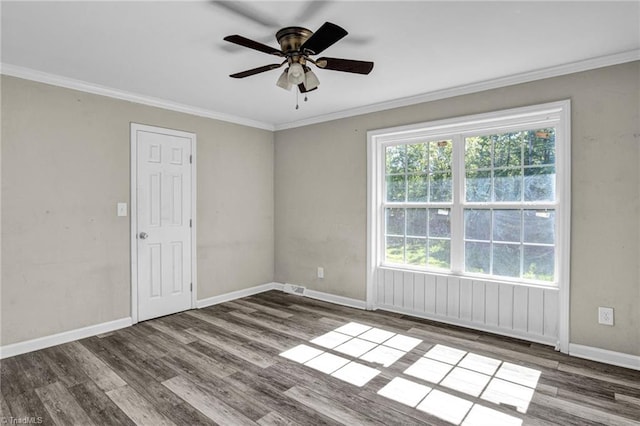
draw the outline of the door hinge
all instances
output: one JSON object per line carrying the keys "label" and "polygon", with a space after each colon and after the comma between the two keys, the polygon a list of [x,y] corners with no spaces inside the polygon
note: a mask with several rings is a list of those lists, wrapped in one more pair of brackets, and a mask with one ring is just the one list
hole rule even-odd
{"label": "door hinge", "polygon": [[190,165],[192,162],[192,154],[191,156],[190,154],[189,159]]}
{"label": "door hinge", "polygon": [[190,223],[189,224],[190,228],[192,228],[192,219],[190,219]]}
{"label": "door hinge", "polygon": [[193,283],[190,283],[190,291],[193,291]]}

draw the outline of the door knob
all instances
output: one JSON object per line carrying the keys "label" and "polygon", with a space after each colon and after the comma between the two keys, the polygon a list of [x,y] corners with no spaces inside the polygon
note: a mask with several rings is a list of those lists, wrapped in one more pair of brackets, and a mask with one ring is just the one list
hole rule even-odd
{"label": "door knob", "polygon": [[144,232],[142,232],[139,234],[139,238],[144,240],[148,238],[148,234]]}

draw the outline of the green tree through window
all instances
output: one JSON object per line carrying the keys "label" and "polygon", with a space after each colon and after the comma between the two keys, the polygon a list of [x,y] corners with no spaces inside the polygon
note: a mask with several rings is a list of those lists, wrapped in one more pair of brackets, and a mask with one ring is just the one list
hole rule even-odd
{"label": "green tree through window", "polygon": [[[538,281],[555,281],[555,209],[553,204],[556,200],[556,131],[553,126],[532,129],[526,129],[399,144],[388,143],[384,149],[384,181],[385,241],[384,262],[428,269],[450,270],[452,251],[452,212],[460,207],[463,228],[460,233],[464,272]],[[461,149],[464,164],[459,175],[464,182],[462,193],[456,198],[454,149]]]}

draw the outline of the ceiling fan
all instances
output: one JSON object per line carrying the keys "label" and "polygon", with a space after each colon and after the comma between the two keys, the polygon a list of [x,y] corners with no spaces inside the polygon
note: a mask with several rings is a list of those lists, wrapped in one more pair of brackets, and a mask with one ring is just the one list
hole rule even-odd
{"label": "ceiling fan", "polygon": [[326,21],[316,32],[300,27],[284,27],[276,33],[276,38],[280,46],[280,50],[239,35],[231,35],[224,38],[225,41],[283,58],[284,62],[271,64],[233,74],[229,77],[236,78],[243,78],[282,67],[285,64],[289,65],[280,76],[276,84],[288,91],[296,85],[302,94],[316,89],[320,83],[317,77],[307,64],[313,64],[319,68],[324,69],[360,74],[369,74],[374,66],[373,62],[327,57],[315,59],[311,57],[317,55],[347,35],[347,31],[335,24]]}

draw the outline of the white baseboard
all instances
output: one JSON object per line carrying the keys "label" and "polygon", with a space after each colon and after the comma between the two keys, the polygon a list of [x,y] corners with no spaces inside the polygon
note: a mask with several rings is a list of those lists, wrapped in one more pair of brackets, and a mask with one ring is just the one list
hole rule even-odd
{"label": "white baseboard", "polygon": [[602,349],[593,347],[570,343],[569,346],[569,355],[576,357],[582,358],[604,363],[618,366],[636,370],[640,370],[640,356]]}
{"label": "white baseboard", "polygon": [[306,297],[335,304],[364,310],[366,307],[366,302],[356,299],[346,297],[323,292],[312,290],[307,289],[304,296]]}
{"label": "white baseboard", "polygon": [[[218,304],[272,290],[276,290],[283,291],[285,284],[281,283],[273,282],[212,297],[206,299],[198,300],[196,304],[197,308],[202,308]],[[359,309],[366,309],[366,304],[364,301],[313,290],[306,288],[302,297],[307,297],[331,303]]]}
{"label": "white baseboard", "polygon": [[[366,309],[366,302],[360,300],[342,296],[332,294],[314,290],[309,289],[305,287],[304,294],[301,296],[339,305],[360,309]],[[276,284],[280,287],[276,289],[283,291],[284,285],[293,286],[299,286],[296,284],[292,284],[288,283],[286,284]]]}
{"label": "white baseboard", "polygon": [[376,309],[398,313],[426,319],[434,321],[487,332],[520,339],[551,346],[557,346],[557,338],[535,334],[528,333],[515,330],[496,327],[464,320],[431,314],[397,307],[388,305],[377,305]]}
{"label": "white baseboard", "polygon": [[[11,344],[0,347],[0,359],[6,358],[85,338],[121,329],[132,325],[131,316],[120,319],[30,340]],[[577,357],[636,370],[640,370],[640,356],[627,354],[593,347],[569,343],[569,355]],[[544,336],[535,336],[484,326],[470,322],[463,321],[442,317],[431,316],[427,314],[398,308],[390,306],[377,306],[378,309],[399,313],[484,331],[492,332],[512,337],[521,338],[545,344],[553,345],[556,343],[546,340]],[[284,284],[273,282],[196,301],[198,309],[272,290],[282,291]],[[307,289],[304,296],[327,302],[359,309],[366,309],[366,303],[360,300]]]}
{"label": "white baseboard", "polygon": [[198,309],[222,303],[245,297],[272,290],[282,290],[282,284],[272,282],[256,286],[249,288],[231,292],[220,295],[198,300],[195,305]]}
{"label": "white baseboard", "polygon": [[[131,326],[133,322],[131,317],[120,319],[51,335],[7,345],[0,347],[0,359],[6,358],[85,338]],[[284,284],[273,282],[220,295],[196,301],[196,308],[202,308],[272,290],[283,290]],[[307,290],[305,294],[309,297],[337,304],[363,309],[365,305],[363,301],[311,290]]]}
{"label": "white baseboard", "polygon": [[6,358],[50,347],[112,331],[127,327],[132,325],[132,321],[131,317],[128,317],[120,319],[85,327],[35,339],[25,341],[11,344],[0,347],[0,359]]}

